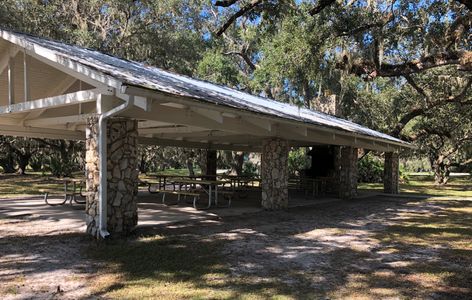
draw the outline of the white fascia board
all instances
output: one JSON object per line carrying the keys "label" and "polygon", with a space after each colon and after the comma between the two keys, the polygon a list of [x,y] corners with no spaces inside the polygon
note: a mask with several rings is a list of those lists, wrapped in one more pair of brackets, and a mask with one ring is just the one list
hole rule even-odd
{"label": "white fascia board", "polygon": [[33,43],[28,42],[5,31],[0,30],[0,37],[20,47],[24,48],[26,53],[34,58],[55,68],[63,72],[90,84],[97,87],[101,85],[116,88],[121,88],[122,82],[111,76],[102,73],[94,69],[72,60],[61,54],[49,49]]}
{"label": "white fascia board", "polygon": [[5,114],[9,114],[26,112],[31,111],[58,107],[76,104],[96,101],[99,94],[97,90],[88,90],[86,91],[81,91],[58,96],[40,99],[16,104],[5,106],[0,106],[0,115]]}

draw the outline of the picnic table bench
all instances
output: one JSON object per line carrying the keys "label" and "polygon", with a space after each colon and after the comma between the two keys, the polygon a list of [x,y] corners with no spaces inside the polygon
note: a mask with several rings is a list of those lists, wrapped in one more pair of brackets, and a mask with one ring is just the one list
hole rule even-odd
{"label": "picnic table bench", "polygon": [[[203,176],[174,176],[171,181],[169,178],[173,176],[166,176],[166,185],[162,185],[162,181],[141,181],[141,185],[147,185],[149,193],[154,194],[162,194],[162,203],[166,205],[166,195],[173,195],[177,196],[177,202],[169,205],[175,205],[181,202],[181,196],[194,198],[192,204],[195,209],[207,209],[211,208],[213,201],[217,207],[230,207],[233,195],[233,191],[218,190],[218,186],[228,184],[230,181],[216,180],[205,180]],[[208,195],[208,204],[203,207],[198,207],[198,200],[200,200],[201,193],[198,192],[197,185]],[[223,206],[218,204],[218,194],[223,195],[228,201],[227,205]],[[166,189],[167,183],[171,184],[174,187],[171,189]],[[153,189],[154,185],[157,188]]]}

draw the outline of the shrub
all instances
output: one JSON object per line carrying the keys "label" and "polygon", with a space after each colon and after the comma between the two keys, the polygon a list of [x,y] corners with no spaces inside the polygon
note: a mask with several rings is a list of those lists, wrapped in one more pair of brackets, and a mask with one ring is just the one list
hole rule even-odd
{"label": "shrub", "polygon": [[258,165],[250,161],[245,161],[243,165],[242,175],[245,176],[253,176],[251,177],[257,176],[259,172],[258,167]]}
{"label": "shrub", "polygon": [[29,165],[34,172],[38,172],[42,170],[43,164],[43,159],[39,155],[37,156],[32,156],[29,162]]}
{"label": "shrub", "polygon": [[358,171],[359,179],[358,177],[359,182],[370,183],[383,183],[383,165],[382,161],[378,158],[370,154],[368,154],[358,162]]}
{"label": "shrub", "polygon": [[304,148],[293,148],[289,153],[288,161],[289,173],[292,176],[300,174],[302,170],[306,169],[309,163],[309,156],[306,155],[306,149]]}

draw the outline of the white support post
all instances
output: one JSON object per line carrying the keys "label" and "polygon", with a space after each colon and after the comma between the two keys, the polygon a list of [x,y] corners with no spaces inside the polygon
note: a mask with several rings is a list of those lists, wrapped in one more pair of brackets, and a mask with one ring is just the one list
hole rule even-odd
{"label": "white support post", "polygon": [[24,102],[30,101],[31,97],[30,99],[29,79],[28,61],[28,57],[25,51],[23,49],[23,67],[24,73],[23,71],[24,79],[23,77],[24,83]]}
{"label": "white support post", "polygon": [[14,79],[14,57],[13,52],[10,52],[9,56],[8,65],[8,101],[9,105],[11,105],[15,103],[15,99],[14,86],[15,88]]}

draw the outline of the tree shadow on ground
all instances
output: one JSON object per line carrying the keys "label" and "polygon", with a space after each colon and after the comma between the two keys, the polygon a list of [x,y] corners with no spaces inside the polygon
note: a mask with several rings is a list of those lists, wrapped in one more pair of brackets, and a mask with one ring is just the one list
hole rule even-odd
{"label": "tree shadow on ground", "polygon": [[[436,245],[427,239],[424,244],[401,239],[412,234],[419,239],[440,234],[446,235],[439,246],[446,247],[454,241],[446,239],[450,235],[456,236],[459,242],[470,237],[471,224],[466,221],[470,214],[443,209],[440,203],[424,204],[420,201],[410,201],[406,199],[373,198],[327,204],[318,207],[293,209],[287,212],[265,212],[254,215],[224,218],[221,222],[188,226],[178,226],[138,230],[135,237],[127,241],[116,241],[89,248],[91,257],[113,266],[116,273],[124,274],[120,284],[110,284],[97,295],[123,296],[127,293],[145,297],[151,295],[170,298],[226,298],[251,297],[268,298],[276,295],[305,298],[368,296],[372,298],[393,297],[410,297],[465,298],[470,296],[471,271],[465,267],[472,262],[469,249],[453,249],[444,253],[435,249]],[[440,228],[423,227],[430,223],[441,222],[448,225]],[[451,207],[464,207],[463,201],[450,201]],[[460,265],[454,262],[463,259]]]}
{"label": "tree shadow on ground", "polygon": [[358,297],[381,298],[389,297],[408,298],[470,298],[472,252],[471,237],[471,201],[438,200],[426,201],[381,197],[331,203],[308,208],[298,208],[283,212],[266,212],[235,217],[227,217],[217,221],[138,229],[128,240],[112,240],[97,244],[81,234],[63,233],[54,235],[30,236],[13,235],[0,239],[0,270],[12,269],[16,274],[0,275],[0,281],[8,280],[16,275],[34,276],[65,269],[71,269],[90,278],[88,285],[94,290],[94,297],[193,299],[269,298],[277,295],[295,298],[345,298]]}

